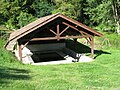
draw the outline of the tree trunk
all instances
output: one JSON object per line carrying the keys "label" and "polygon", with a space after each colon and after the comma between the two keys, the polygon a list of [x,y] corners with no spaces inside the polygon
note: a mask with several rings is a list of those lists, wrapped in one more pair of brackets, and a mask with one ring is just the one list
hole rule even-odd
{"label": "tree trunk", "polygon": [[120,36],[120,24],[118,20],[117,23],[117,32]]}
{"label": "tree trunk", "polygon": [[117,29],[116,31],[119,35],[120,33],[120,24],[119,17],[117,4],[117,0],[112,0],[112,6],[114,17]]}

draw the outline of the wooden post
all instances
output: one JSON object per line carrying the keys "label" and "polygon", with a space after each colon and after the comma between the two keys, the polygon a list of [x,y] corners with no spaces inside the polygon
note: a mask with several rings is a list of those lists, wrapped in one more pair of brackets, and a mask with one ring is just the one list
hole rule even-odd
{"label": "wooden post", "polygon": [[58,23],[57,28],[57,39],[59,42],[60,38],[60,33],[59,28],[60,30],[59,25]]}
{"label": "wooden post", "polygon": [[91,40],[91,57],[94,58],[94,37],[92,35]]}
{"label": "wooden post", "polygon": [[20,43],[18,45],[18,51],[21,62],[22,60],[22,47]]}

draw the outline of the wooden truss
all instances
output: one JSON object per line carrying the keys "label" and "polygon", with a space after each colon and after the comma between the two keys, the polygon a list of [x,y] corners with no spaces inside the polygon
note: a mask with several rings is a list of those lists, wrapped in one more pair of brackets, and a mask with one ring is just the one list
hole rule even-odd
{"label": "wooden truss", "polygon": [[[78,26],[73,26],[65,22],[63,22],[61,23],[67,27],[62,30],[60,30],[60,26],[58,23],[56,26],[56,32],[51,29],[47,27],[48,30],[55,35],[54,37],[50,37],[38,38],[32,38],[26,42],[26,44],[22,47],[24,47],[30,42],[28,41],[32,41],[47,40],[57,40],[58,41],[62,39],[67,39],[71,38],[75,39],[80,38],[85,38],[87,41],[91,46],[91,55],[93,59],[94,51],[94,35],[92,35],[83,31],[84,30],[80,30],[76,27]],[[70,36],[66,35],[67,36],[63,36],[61,35],[69,29],[70,28],[71,28],[77,31],[81,34],[81,36],[77,35],[78,36],[72,36],[74,35]],[[19,51],[19,56],[22,61],[22,48],[21,45],[23,44],[18,41]]]}

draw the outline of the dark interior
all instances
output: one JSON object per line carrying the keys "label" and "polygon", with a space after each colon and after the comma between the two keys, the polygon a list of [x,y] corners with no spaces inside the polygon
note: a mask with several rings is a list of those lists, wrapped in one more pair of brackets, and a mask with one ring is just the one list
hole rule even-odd
{"label": "dark interior", "polygon": [[38,52],[33,52],[32,58],[35,63],[40,62],[45,62],[52,61],[65,60],[64,58],[55,52],[44,52],[46,53]]}

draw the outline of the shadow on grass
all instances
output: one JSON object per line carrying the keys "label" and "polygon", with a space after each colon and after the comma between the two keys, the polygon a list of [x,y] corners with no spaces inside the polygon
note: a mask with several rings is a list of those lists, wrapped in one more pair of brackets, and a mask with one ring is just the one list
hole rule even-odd
{"label": "shadow on grass", "polygon": [[5,84],[9,83],[14,80],[26,80],[30,79],[30,76],[28,75],[30,71],[22,69],[18,69],[5,67],[0,66],[0,84]]}
{"label": "shadow on grass", "polygon": [[[89,53],[91,53],[91,48],[85,45],[75,41],[71,40],[67,40],[66,43],[66,47],[78,53],[84,54]],[[103,54],[111,54],[111,53],[101,50],[94,50],[95,55],[94,59]]]}
{"label": "shadow on grass", "polygon": [[111,54],[111,53],[101,50],[94,50],[94,53],[97,55],[93,58],[95,59],[99,56],[103,54]]}

